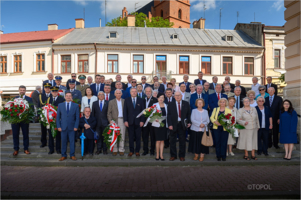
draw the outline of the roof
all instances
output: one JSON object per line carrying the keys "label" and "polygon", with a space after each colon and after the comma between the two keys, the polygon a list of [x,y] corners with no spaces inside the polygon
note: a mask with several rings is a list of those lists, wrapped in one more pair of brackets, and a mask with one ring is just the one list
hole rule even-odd
{"label": "roof", "polygon": [[[55,42],[53,45],[64,45],[95,44],[122,45],[142,45],[187,46],[210,46],[233,47],[263,48],[261,45],[242,31],[236,30],[205,29],[181,28],[174,28],[128,27],[110,27],[99,27],[80,29],[75,29],[69,34]],[[109,39],[109,34],[112,30],[117,32],[117,38],[113,38]],[[233,41],[225,41],[222,37],[226,35],[233,36]],[[172,39],[171,34],[178,34],[178,39]]]}
{"label": "roof", "polygon": [[11,33],[5,34],[1,34],[0,38],[0,42],[1,44],[12,43],[33,42],[38,41],[50,41],[55,40],[71,32],[71,31],[75,29],[73,28],[69,29],[53,30],[38,31],[26,32]]}
{"label": "roof", "polygon": [[151,11],[151,7],[155,6],[154,5],[154,1],[153,0],[151,1],[137,10],[136,12],[139,13],[141,12],[148,16],[148,12]]}

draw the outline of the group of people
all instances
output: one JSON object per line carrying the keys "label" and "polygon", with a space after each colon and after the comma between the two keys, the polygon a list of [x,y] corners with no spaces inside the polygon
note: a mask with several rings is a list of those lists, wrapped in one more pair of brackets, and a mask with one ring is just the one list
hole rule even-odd
{"label": "group of people", "polygon": [[[225,161],[228,155],[234,156],[233,146],[245,152],[244,159],[249,160],[257,160],[255,152],[259,155],[263,154],[268,156],[268,148],[274,147],[279,149],[279,142],[284,144],[285,150],[284,159],[291,160],[294,143],[297,143],[297,114],[289,100],[283,100],[277,94],[277,86],[272,83],[272,77],[267,77],[267,85],[259,85],[257,77],[253,77],[251,90],[247,91],[237,79],[234,85],[227,76],[222,84],[218,84],[218,77],[214,76],[211,84],[204,79],[201,70],[193,83],[189,82],[189,75],[183,75],[183,82],[176,84],[176,79],[172,78],[168,83],[166,76],[161,76],[161,84],[157,76],[153,76],[153,84],[146,83],[147,78],[142,75],[140,84],[132,75],[127,75],[127,83],[122,83],[120,75],[116,75],[116,81],[108,80],[102,75],[95,75],[95,84],[92,77],[88,77],[88,85],[85,75],[79,75],[76,81],[77,75],[72,73],[71,78],[66,82],[66,86],[61,85],[63,77],[48,74],[48,80],[43,82],[43,87],[37,86],[31,97],[35,108],[41,108],[47,103],[57,106],[57,114],[56,123],[58,131],[55,148],[51,131],[41,124],[41,148],[47,147],[47,132],[49,136],[48,142],[49,154],[53,154],[55,149],[61,156],[60,161],[67,159],[67,144],[70,143],[70,158],[75,161],[75,143],[83,131],[85,135],[85,154],[109,154],[102,134],[105,128],[113,121],[119,126],[122,140],[114,145],[112,156],[125,156],[125,136],[127,131],[129,139],[129,150],[128,157],[140,157],[141,139],[143,140],[143,151],[142,156],[149,154],[155,156],[156,160],[165,160],[163,154],[164,148],[170,148],[170,162],[179,159],[185,162],[186,148],[186,142],[189,141],[188,151],[194,154],[194,160],[204,161],[204,155],[209,153],[209,147],[202,144],[203,134],[208,134],[211,129],[217,161]],[[218,115],[231,113],[235,117],[236,123],[243,125],[245,129],[239,130],[239,138],[233,138],[218,121]],[[165,127],[153,127],[151,123],[145,125],[146,119],[143,115],[136,117],[145,109],[155,105],[166,118],[163,122]],[[14,155],[18,154],[19,149],[18,134],[21,126],[24,137],[24,149],[26,154],[30,154],[28,147],[28,126],[21,124],[17,127],[13,126],[14,142]],[[25,94],[26,86],[20,86],[19,90],[20,94]],[[99,133],[99,137],[95,144],[94,132]],[[177,140],[179,144],[179,151],[177,151]],[[280,142],[278,137],[280,131]],[[30,97],[25,98],[31,101]],[[251,150],[251,157],[248,156]]]}

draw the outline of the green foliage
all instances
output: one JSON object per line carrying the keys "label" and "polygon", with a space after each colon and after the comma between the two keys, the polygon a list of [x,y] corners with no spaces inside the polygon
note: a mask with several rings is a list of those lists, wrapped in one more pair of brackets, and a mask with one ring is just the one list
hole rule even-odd
{"label": "green foliage", "polygon": [[[131,15],[135,15],[135,26],[138,27],[144,27],[144,21],[146,21],[147,28],[148,27],[165,27],[169,28],[173,26],[174,24],[173,22],[169,22],[168,19],[164,19],[161,17],[152,17],[151,20],[147,18],[147,16],[143,13],[137,13],[133,12],[129,14]],[[127,19],[125,18],[122,19],[121,16],[120,17],[114,18],[111,22],[107,22],[106,26],[127,26]]]}
{"label": "green foliage", "polygon": [[[113,132],[114,130],[109,127],[113,124],[109,124],[104,130],[102,134],[104,138],[104,140],[106,144],[108,149],[110,149],[111,140],[110,135],[112,138]],[[117,135],[117,139],[116,144],[118,143],[122,140],[120,130],[118,130],[115,134]]]}
{"label": "green foliage", "polygon": [[[29,107],[28,109],[24,109],[24,106],[20,106],[15,104],[12,104],[12,106],[8,108],[3,108],[0,112],[0,113],[2,116],[1,121],[5,121],[10,123],[11,124],[16,124],[21,123],[28,124],[33,120],[35,116],[33,108],[33,104],[29,104],[28,102]],[[26,101],[25,99],[24,101]],[[19,116],[20,114],[20,118]],[[25,112],[22,112],[23,111]]]}
{"label": "green foliage", "polygon": [[285,74],[281,74],[281,77],[280,75],[279,79],[281,82],[285,82]]}

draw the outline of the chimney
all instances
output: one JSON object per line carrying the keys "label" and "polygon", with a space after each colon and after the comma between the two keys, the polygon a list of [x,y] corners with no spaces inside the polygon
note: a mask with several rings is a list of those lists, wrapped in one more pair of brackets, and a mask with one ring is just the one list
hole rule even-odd
{"label": "chimney", "polygon": [[48,30],[58,30],[58,25],[56,24],[48,24]]}
{"label": "chimney", "polygon": [[127,21],[128,27],[135,27],[135,15],[128,15],[127,17]]}
{"label": "chimney", "polygon": [[99,27],[101,27],[101,18],[99,18]]}
{"label": "chimney", "polygon": [[200,18],[198,21],[194,21],[193,24],[193,28],[204,29],[205,29],[205,19],[204,18]]}
{"label": "chimney", "polygon": [[83,29],[85,27],[84,23],[84,19],[80,18],[79,19],[75,19],[75,28],[78,29]]}
{"label": "chimney", "polygon": [[3,32],[4,31],[0,30],[0,34],[3,34]]}

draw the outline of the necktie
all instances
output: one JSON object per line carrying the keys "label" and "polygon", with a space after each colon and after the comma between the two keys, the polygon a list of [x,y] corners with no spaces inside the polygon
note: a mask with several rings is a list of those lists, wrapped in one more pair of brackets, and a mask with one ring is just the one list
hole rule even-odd
{"label": "necktie", "polygon": [[53,98],[53,102],[55,102],[56,98]]}
{"label": "necktie", "polygon": [[106,99],[108,102],[108,94],[106,94]]}
{"label": "necktie", "polygon": [[100,111],[102,111],[102,101],[100,101]]}
{"label": "necktie", "polygon": [[270,108],[272,104],[272,97],[271,95],[269,100],[270,102]]}
{"label": "necktie", "polygon": [[178,102],[178,113],[180,119],[181,117],[181,109],[180,102]]}
{"label": "necktie", "polygon": [[67,103],[67,115],[69,112],[69,103]]}
{"label": "necktie", "polygon": [[135,98],[133,98],[133,106],[135,110],[135,106],[136,102],[135,104]]}
{"label": "necktie", "polygon": [[200,99],[200,94],[198,94],[198,98]]}
{"label": "necktie", "polygon": [[168,98],[169,103],[170,102],[170,98]]}
{"label": "necktie", "polygon": [[97,94],[98,96],[99,89],[99,85],[97,85]]}
{"label": "necktie", "polygon": [[218,92],[218,100],[220,100],[220,94]]}
{"label": "necktie", "polygon": [[236,100],[236,108],[239,109],[238,106],[239,97],[237,97]]}

